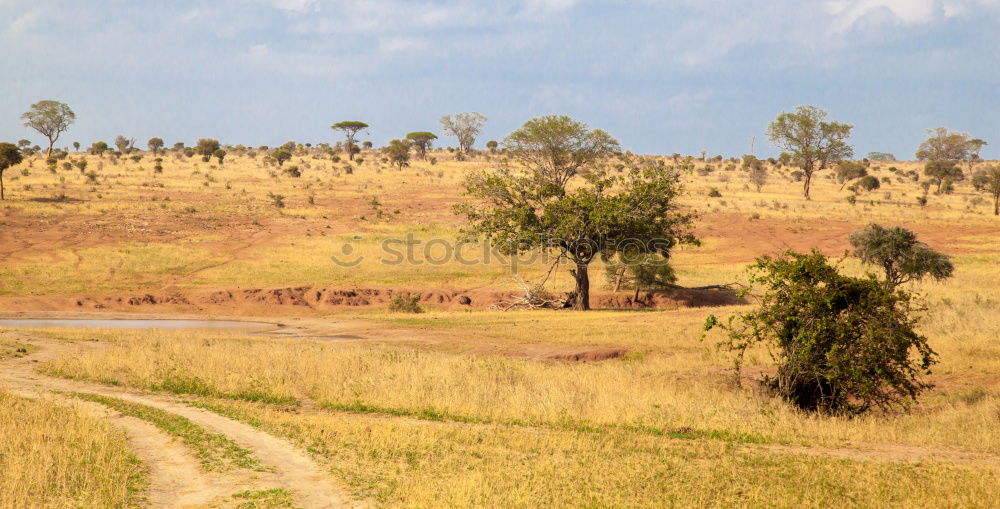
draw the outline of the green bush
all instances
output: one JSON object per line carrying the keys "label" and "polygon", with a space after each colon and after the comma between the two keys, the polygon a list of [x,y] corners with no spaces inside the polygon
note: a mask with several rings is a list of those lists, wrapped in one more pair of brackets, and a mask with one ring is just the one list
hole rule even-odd
{"label": "green bush", "polygon": [[729,335],[719,346],[735,353],[735,366],[738,373],[749,348],[766,346],[777,366],[776,376],[764,376],[763,385],[803,410],[837,413],[860,413],[875,408],[887,409],[908,403],[931,386],[920,379],[936,361],[936,355],[925,338],[914,331],[917,319],[910,317],[914,309],[913,296],[872,276],[857,278],[842,275],[821,253],[802,254],[789,251],[778,257],[761,257],[750,268],[750,284],[764,288],[757,309],[731,316],[724,324],[711,315],[705,325],[706,330],[719,327]]}
{"label": "green bush", "polygon": [[390,302],[388,308],[389,312],[416,313],[423,313],[424,309],[420,305],[420,300],[421,296],[418,294],[416,295],[396,295]]}

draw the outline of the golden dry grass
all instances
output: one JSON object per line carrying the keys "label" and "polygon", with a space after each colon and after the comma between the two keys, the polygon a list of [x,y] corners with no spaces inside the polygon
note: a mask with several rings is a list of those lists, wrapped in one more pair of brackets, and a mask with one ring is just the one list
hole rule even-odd
{"label": "golden dry grass", "polygon": [[144,470],[138,459],[130,453],[125,435],[79,406],[40,399],[27,399],[0,389],[0,508],[20,509],[25,508],[138,507],[145,476]]}
{"label": "golden dry grass", "polygon": [[[574,312],[432,312],[412,316],[394,315],[375,308],[330,317],[374,322],[370,342],[343,343],[192,332],[50,331],[46,334],[73,340],[98,339],[112,346],[43,366],[48,374],[184,395],[198,404],[293,439],[330,460],[332,474],[348,482],[354,492],[390,506],[553,506],[984,507],[994,506],[1000,448],[1000,316],[1000,223],[965,183],[952,195],[931,195],[927,208],[916,205],[919,186],[887,170],[917,170],[916,163],[878,163],[870,170],[890,183],[850,204],[838,184],[819,174],[809,203],[785,170],[777,170],[762,194],[749,190],[739,171],[720,163],[710,175],[688,174],[686,203],[700,214],[701,247],[680,249],[672,259],[684,286],[733,282],[753,257],[791,247],[842,255],[849,231],[872,221],[911,227],[934,247],[955,256],[956,278],[917,286],[929,307],[921,329],[942,358],[930,379],[937,387],[907,412],[850,418],[812,416],[732,382],[729,358],[714,349],[715,335],[702,340],[701,325],[709,312],[724,315],[741,308]],[[167,155],[163,175],[152,174],[149,161],[106,163],[96,185],[61,169],[53,176],[38,163],[16,182],[2,219],[18,231],[49,225],[48,237],[33,243],[21,236],[0,270],[0,294],[10,297],[55,296],[171,288],[275,287],[296,285],[511,288],[510,275],[498,265],[386,266],[379,262],[381,240],[411,233],[423,240],[457,237],[460,220],[451,214],[462,176],[488,161],[456,162],[439,152],[436,166],[421,161],[401,172],[384,168],[371,153],[352,175],[333,173],[334,164],[302,155],[291,162],[304,168],[301,179],[272,175],[258,160],[233,156],[222,168]],[[628,355],[598,364],[545,360],[545,351],[582,351],[596,348],[628,348]],[[366,260],[350,271],[333,267],[328,257],[350,241]],[[771,369],[767,351],[754,351],[748,362],[750,375]],[[571,278],[560,272],[551,283],[552,290],[568,289]],[[30,201],[59,192],[83,201]],[[272,207],[267,193],[286,195],[287,208]],[[843,269],[856,275],[866,270],[848,258]],[[382,201],[383,219],[368,202],[373,195]],[[715,186],[723,196],[706,197]],[[88,156],[93,169],[103,160]]]}

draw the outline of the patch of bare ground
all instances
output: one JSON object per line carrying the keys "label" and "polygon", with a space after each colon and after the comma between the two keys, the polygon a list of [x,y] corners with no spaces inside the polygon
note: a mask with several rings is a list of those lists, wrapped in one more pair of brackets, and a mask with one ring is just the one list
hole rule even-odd
{"label": "patch of bare ground", "polygon": [[[8,311],[96,311],[102,312],[227,314],[245,316],[266,316],[285,315],[308,316],[343,310],[385,306],[395,297],[401,295],[419,295],[421,304],[435,310],[488,309],[519,296],[518,292],[475,290],[379,288],[341,288],[301,286],[297,287],[205,290],[168,290],[110,295],[0,297],[0,304]],[[723,288],[679,288],[653,292],[594,293],[590,298],[594,309],[667,309],[734,305],[743,303],[734,290]]]}

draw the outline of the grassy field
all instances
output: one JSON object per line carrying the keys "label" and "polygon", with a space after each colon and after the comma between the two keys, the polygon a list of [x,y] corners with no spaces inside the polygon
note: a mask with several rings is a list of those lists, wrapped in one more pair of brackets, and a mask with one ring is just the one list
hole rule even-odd
{"label": "grassy field", "polygon": [[0,508],[47,507],[138,507],[145,476],[143,465],[130,453],[125,434],[79,407],[42,399],[27,399],[0,389],[0,472]]}
{"label": "grassy field", "polygon": [[[746,307],[633,310],[498,312],[477,308],[454,310],[428,303],[426,314],[391,314],[381,305],[319,310],[279,303],[246,311],[279,317],[307,314],[335,323],[366,323],[365,341],[332,341],[202,332],[55,330],[33,333],[68,341],[96,340],[108,346],[40,365],[47,375],[171,395],[293,441],[326,460],[331,476],[346,483],[353,496],[388,506],[733,507],[992,507],[1000,476],[1000,315],[1000,224],[989,204],[964,183],[953,194],[929,195],[925,208],[915,201],[924,191],[904,173],[918,168],[915,162],[874,163],[869,172],[887,180],[878,191],[855,196],[820,172],[811,201],[804,201],[789,168],[775,169],[762,193],[753,192],[737,168],[697,161],[686,175],[686,205],[699,213],[697,231],[704,245],[677,251],[672,260],[685,287],[735,282],[752,258],[791,248],[844,256],[849,233],[871,221],[909,227],[933,247],[954,256],[955,278],[913,285],[927,307],[919,328],[942,359],[928,380],[936,386],[908,410],[849,418],[806,414],[733,380],[732,359],[715,348],[718,336],[702,334],[707,314],[726,316]],[[384,265],[381,243],[389,238],[457,239],[461,223],[450,208],[461,199],[459,183],[466,173],[490,163],[484,157],[461,163],[438,150],[436,164],[419,161],[403,171],[391,170],[371,152],[347,174],[343,163],[301,154],[288,163],[303,170],[297,179],[247,156],[227,158],[224,166],[164,155],[163,173],[154,173],[151,154],[138,161],[82,156],[97,176],[90,180],[74,169],[51,172],[36,158],[26,172],[11,171],[10,200],[0,205],[0,303],[10,310],[76,311],[79,296],[126,297],[142,293],[297,287],[493,290],[517,288],[508,270],[499,264],[428,263],[419,249],[414,264]],[[133,307],[138,312],[240,314],[239,303],[212,306],[199,300],[200,310],[178,307]],[[751,351],[745,373],[752,378],[773,369],[768,351]],[[0,357],[30,354],[32,345],[0,332]],[[356,267],[340,268],[331,261],[347,243],[362,260]],[[559,360],[594,352],[615,352],[601,363]],[[552,290],[569,289],[572,277],[560,270],[549,283]],[[609,293],[598,263],[592,270],[596,291]],[[842,269],[858,276],[866,269],[847,257]],[[30,413],[49,403],[11,399]],[[524,266],[523,277],[539,276],[545,265]],[[283,194],[285,207],[276,207],[270,195]],[[284,495],[247,493],[246,500]]]}

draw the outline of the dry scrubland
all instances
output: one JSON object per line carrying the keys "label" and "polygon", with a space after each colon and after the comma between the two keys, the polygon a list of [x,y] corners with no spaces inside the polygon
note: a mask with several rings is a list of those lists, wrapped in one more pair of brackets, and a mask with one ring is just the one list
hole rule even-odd
{"label": "dry scrubland", "polygon": [[[196,332],[48,331],[31,334],[67,341],[98,341],[105,346],[78,357],[53,360],[39,366],[48,375],[169,394],[289,439],[318,455],[355,497],[390,506],[731,506],[994,507],[1000,474],[1000,268],[1000,221],[967,184],[918,207],[919,185],[888,171],[917,169],[916,163],[875,163],[868,171],[891,182],[848,203],[848,192],[819,172],[811,203],[803,200],[787,169],[772,169],[771,181],[760,194],[749,189],[740,171],[721,162],[710,174],[689,173],[685,203],[701,213],[697,229],[704,246],[677,251],[675,261],[682,286],[732,282],[756,255],[815,246],[834,256],[845,252],[849,232],[871,221],[910,227],[935,248],[954,256],[956,277],[944,283],[917,284],[929,307],[921,329],[942,359],[930,379],[937,386],[908,412],[846,418],[809,415],[733,382],[728,357],[714,349],[715,335],[702,340],[701,325],[709,311],[724,316],[741,308],[514,312],[435,309],[420,315],[390,314],[378,306],[341,310],[330,318],[372,324],[366,340],[336,342]],[[224,166],[164,155],[163,174],[153,174],[153,156],[117,162],[86,155],[97,181],[61,168],[53,175],[38,158],[8,172],[9,200],[0,206],[0,304],[7,309],[75,310],[78,295],[132,295],[143,292],[305,286],[474,289],[515,287],[499,266],[385,267],[378,262],[378,239],[413,231],[419,238],[454,238],[461,223],[451,213],[465,172],[490,163],[483,158],[455,162],[447,152],[435,152],[438,164],[418,161],[402,171],[391,170],[371,152],[347,175],[342,164],[297,155],[298,179],[246,157],[227,158]],[[15,506],[37,486],[75,485],[76,505],[125,505],[130,495],[109,488],[125,486],[131,460],[117,432],[69,404],[4,395],[0,423],[0,448],[45,447],[38,461],[58,462],[60,440],[40,441],[55,420],[34,417],[58,413],[66,424],[51,432],[69,441],[87,439],[100,460],[60,467],[70,479],[3,476],[20,490],[0,489],[0,504]],[[352,271],[335,268],[328,258],[356,235],[367,259]],[[542,353],[597,350],[626,351],[620,358],[590,363],[549,360]],[[0,331],[0,355],[30,355],[30,342]],[[749,364],[751,375],[769,370],[768,353],[755,350]],[[269,311],[278,316],[309,312],[300,308],[275,306]],[[569,289],[572,279],[562,272],[551,289]],[[283,194],[286,207],[276,209],[267,193]],[[25,462],[23,453],[0,456],[0,462]],[[846,259],[845,270],[860,274],[862,267]],[[29,416],[27,426],[10,424],[21,415]],[[593,267],[595,290],[604,282]],[[165,305],[164,312],[193,310]]]}

